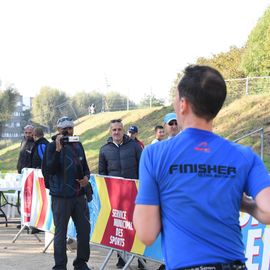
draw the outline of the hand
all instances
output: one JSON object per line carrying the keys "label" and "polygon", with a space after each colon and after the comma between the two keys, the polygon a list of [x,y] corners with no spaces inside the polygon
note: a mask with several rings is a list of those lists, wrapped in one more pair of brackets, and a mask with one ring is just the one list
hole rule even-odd
{"label": "hand", "polygon": [[84,176],[84,178],[80,180],[78,178],[77,181],[78,183],[79,181],[80,187],[84,187],[88,185],[89,180],[87,176]]}
{"label": "hand", "polygon": [[55,142],[56,142],[56,151],[59,152],[61,151],[62,147],[62,145],[60,141],[63,136],[64,135],[61,134],[57,135]]}

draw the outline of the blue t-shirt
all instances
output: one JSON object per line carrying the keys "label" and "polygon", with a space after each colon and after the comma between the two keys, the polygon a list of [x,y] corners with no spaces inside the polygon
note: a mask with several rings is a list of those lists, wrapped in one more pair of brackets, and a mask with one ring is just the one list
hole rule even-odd
{"label": "blue t-shirt", "polygon": [[152,205],[160,205],[162,220],[162,248],[167,270],[196,265],[227,262],[236,260],[245,261],[241,230],[239,223],[239,211],[243,192],[255,198],[258,193],[266,187],[270,186],[270,180],[268,172],[260,158],[249,148],[228,141],[211,132],[192,128],[188,128],[172,139],[148,146],[143,150],[140,162],[139,183],[139,191],[135,204]]}

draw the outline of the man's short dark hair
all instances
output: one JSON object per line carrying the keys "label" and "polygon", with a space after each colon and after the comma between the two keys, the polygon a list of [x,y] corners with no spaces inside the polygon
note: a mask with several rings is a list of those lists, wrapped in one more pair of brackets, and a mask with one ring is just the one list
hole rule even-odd
{"label": "man's short dark hair", "polygon": [[110,124],[115,123],[121,123],[122,121],[122,119],[114,119],[110,121]]}
{"label": "man's short dark hair", "polygon": [[155,126],[155,130],[154,128],[155,132],[157,132],[158,129],[164,129],[164,127],[160,125]]}
{"label": "man's short dark hair", "polygon": [[179,96],[187,99],[190,103],[194,114],[199,117],[206,119],[208,121],[214,119],[217,114],[220,110],[225,100],[227,91],[225,82],[221,74],[215,69],[208,66],[192,65],[185,68],[184,75],[180,81],[177,88],[178,88]]}
{"label": "man's short dark hair", "polygon": [[34,133],[36,137],[40,138],[44,136],[44,133],[42,128],[40,127],[36,127],[35,129],[34,127],[33,135]]}

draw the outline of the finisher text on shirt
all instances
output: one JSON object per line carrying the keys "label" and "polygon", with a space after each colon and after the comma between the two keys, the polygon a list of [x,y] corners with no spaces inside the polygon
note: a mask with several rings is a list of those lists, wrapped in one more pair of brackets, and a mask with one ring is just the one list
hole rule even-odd
{"label": "finisher text on shirt", "polygon": [[169,174],[179,173],[183,174],[192,173],[196,173],[200,176],[204,176],[223,177],[228,177],[232,178],[235,177],[236,173],[236,167],[227,166],[223,165],[219,165],[199,164],[172,164],[169,168]]}

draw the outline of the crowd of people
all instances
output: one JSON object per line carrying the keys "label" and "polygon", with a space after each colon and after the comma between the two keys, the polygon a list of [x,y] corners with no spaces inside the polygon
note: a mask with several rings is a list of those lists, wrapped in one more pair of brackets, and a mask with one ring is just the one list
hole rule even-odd
{"label": "crowd of people", "polygon": [[[98,171],[100,175],[116,176],[131,179],[139,179],[139,189],[136,201],[133,221],[139,239],[146,245],[151,245],[161,233],[163,255],[165,260],[165,265],[160,265],[159,269],[179,270],[211,269],[246,270],[243,244],[239,222],[239,210],[247,212],[263,223],[270,223],[270,180],[268,172],[263,163],[249,148],[232,143],[213,133],[213,120],[221,108],[226,97],[226,84],[221,74],[216,70],[207,66],[188,66],[179,84],[174,104],[175,111],[164,115],[163,124],[154,127],[155,138],[147,148],[138,138],[139,130],[137,126],[131,124],[126,135],[122,119],[112,119],[109,124],[110,136],[99,152]],[[24,129],[24,138],[22,142],[17,168],[20,174],[23,167],[41,168],[44,162],[49,172],[49,187],[52,198],[52,209],[55,227],[54,250],[55,265],[53,269],[66,270],[67,261],[66,250],[66,237],[69,218],[74,219],[77,235],[77,256],[73,263],[75,270],[85,270],[90,269],[87,264],[90,254],[89,237],[90,233],[89,212],[87,205],[91,188],[89,182],[90,172],[82,144],[76,141],[69,144],[65,137],[74,135],[74,121],[68,117],[62,117],[57,122],[57,133],[50,143],[45,139],[42,129],[27,125]],[[116,268],[124,268],[126,261],[119,252]],[[146,260],[138,260],[138,269],[145,269]]]}

